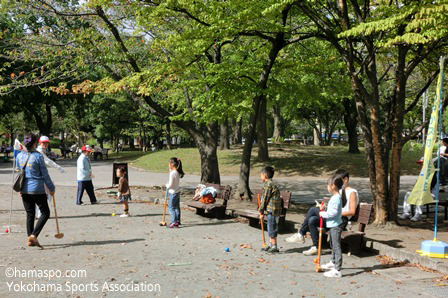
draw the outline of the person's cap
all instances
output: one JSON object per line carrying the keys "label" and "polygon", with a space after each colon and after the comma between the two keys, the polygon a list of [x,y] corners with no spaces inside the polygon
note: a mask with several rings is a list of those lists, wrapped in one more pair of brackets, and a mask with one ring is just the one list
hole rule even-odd
{"label": "person's cap", "polygon": [[92,148],[88,145],[84,145],[81,150],[84,151],[92,152]]}
{"label": "person's cap", "polygon": [[42,136],[40,137],[38,142],[41,143],[49,143],[50,141],[50,139],[46,136]]}

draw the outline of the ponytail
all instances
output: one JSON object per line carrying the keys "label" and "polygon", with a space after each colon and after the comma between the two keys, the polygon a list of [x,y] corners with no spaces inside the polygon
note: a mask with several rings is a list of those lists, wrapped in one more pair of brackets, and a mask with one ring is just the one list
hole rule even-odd
{"label": "ponytail", "polygon": [[341,191],[342,203],[343,208],[346,205],[347,201],[343,179],[340,175],[336,174],[335,174],[329,179],[328,184],[331,185],[335,185],[337,189]]}
{"label": "ponytail", "polygon": [[347,199],[345,187],[343,184],[341,191],[342,203],[342,207],[344,208],[347,203]]}
{"label": "ponytail", "polygon": [[174,157],[170,159],[170,163],[172,163],[176,169],[180,176],[180,178],[183,178],[185,174],[182,167],[182,163],[180,159]]}

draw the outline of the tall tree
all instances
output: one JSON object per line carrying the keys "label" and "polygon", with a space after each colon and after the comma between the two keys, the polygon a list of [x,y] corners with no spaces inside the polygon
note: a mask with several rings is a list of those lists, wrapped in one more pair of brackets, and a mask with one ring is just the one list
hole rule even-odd
{"label": "tall tree", "polygon": [[[321,37],[329,42],[344,59],[351,81],[359,119],[363,131],[366,156],[368,164],[375,209],[375,224],[386,224],[388,220],[396,220],[400,180],[400,162],[403,145],[414,136],[420,133],[421,127],[408,136],[403,136],[403,120],[406,113],[413,108],[413,103],[406,107],[406,97],[414,98],[413,102],[417,101],[433,80],[435,69],[420,85],[419,90],[413,94],[407,93],[407,83],[409,78],[414,75],[419,66],[430,57],[444,45],[440,38],[416,45],[404,42],[395,42],[396,38],[401,39],[408,32],[419,32],[419,28],[409,26],[419,6],[430,5],[430,2],[408,1],[385,2],[351,1],[341,0],[336,3],[321,1],[308,2],[302,1],[294,2],[314,23],[321,33]],[[389,51],[384,51],[380,46],[390,42]],[[369,28],[364,26],[369,23]]]}

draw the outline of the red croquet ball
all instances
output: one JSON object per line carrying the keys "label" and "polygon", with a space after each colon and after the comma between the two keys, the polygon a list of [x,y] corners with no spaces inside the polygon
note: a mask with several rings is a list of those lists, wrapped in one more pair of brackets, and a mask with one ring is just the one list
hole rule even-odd
{"label": "red croquet ball", "polygon": [[5,230],[5,233],[8,233],[9,231],[7,227]]}

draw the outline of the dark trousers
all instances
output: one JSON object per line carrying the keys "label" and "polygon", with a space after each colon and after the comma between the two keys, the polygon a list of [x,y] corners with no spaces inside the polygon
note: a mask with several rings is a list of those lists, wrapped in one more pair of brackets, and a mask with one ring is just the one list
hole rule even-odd
{"label": "dark trousers", "polygon": [[84,191],[85,190],[86,190],[92,204],[97,202],[94,191],[94,187],[92,181],[90,180],[87,181],[78,181],[78,188],[77,195],[76,204],[79,205],[82,203],[82,199]]}
{"label": "dark trousers", "polygon": [[[317,207],[312,207],[314,208],[310,208],[308,212],[300,230],[300,234],[304,236],[308,232],[310,232],[313,244],[313,246],[318,246],[320,219],[319,215],[320,209]],[[323,228],[325,228],[325,219],[323,219]]]}
{"label": "dark trousers", "polygon": [[[42,229],[46,223],[50,216],[50,212],[49,208],[46,194],[34,194],[36,195],[28,194],[22,194],[22,199],[27,215],[27,219],[26,223],[28,236],[34,235],[34,236],[38,237]],[[37,222],[36,226],[34,225],[35,221],[36,205],[37,205],[42,213]]]}
{"label": "dark trousers", "polygon": [[101,152],[94,152],[94,160],[97,160],[98,156],[102,157],[101,158],[102,160],[103,156],[103,153]]}

